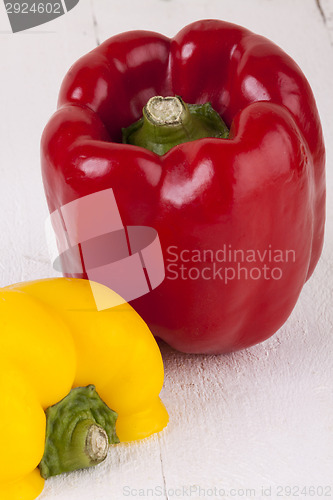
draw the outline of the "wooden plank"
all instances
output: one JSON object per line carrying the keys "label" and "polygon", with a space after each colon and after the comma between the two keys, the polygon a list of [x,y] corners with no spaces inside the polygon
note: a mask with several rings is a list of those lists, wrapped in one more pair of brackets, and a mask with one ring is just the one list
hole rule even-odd
{"label": "wooden plank", "polygon": [[157,435],[140,442],[130,443],[123,443],[111,448],[107,460],[97,467],[53,478],[47,481],[43,493],[39,496],[40,500],[115,500],[128,497],[132,498],[136,496],[143,497],[142,492],[161,491],[160,499],[167,499],[163,493],[163,477],[161,473],[161,467],[160,448]]}
{"label": "wooden plank", "polygon": [[320,12],[324,24],[327,29],[328,33],[332,45],[333,47],[333,1],[331,0],[316,0],[319,12]]}

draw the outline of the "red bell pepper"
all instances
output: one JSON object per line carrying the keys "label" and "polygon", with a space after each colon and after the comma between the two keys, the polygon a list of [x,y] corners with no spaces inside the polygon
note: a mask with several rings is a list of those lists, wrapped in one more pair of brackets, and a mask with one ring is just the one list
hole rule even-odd
{"label": "red bell pepper", "polygon": [[[295,62],[274,43],[239,26],[216,20],[203,20],[187,26],[171,40],[154,32],[134,31],[114,36],[80,59],[68,72],[61,88],[57,111],[47,125],[42,138],[42,170],[47,201],[51,212],[76,199],[112,187],[124,225],[151,226],[159,233],[167,275],[161,285],[132,303],[156,335],[178,350],[194,353],[221,353],[243,348],[264,340],[277,331],[290,315],[304,284],[314,270],[322,249],[325,213],[324,145],[321,126],[313,94],[305,77]],[[230,129],[229,136],[217,133],[172,138],[166,151],[147,147],[156,131],[146,140],[131,138],[131,132],[139,130],[145,119],[133,125],[142,115],[142,109],[153,96],[180,96],[184,103],[203,104],[208,102]],[[131,126],[124,134],[126,144],[122,144],[122,129]]]}

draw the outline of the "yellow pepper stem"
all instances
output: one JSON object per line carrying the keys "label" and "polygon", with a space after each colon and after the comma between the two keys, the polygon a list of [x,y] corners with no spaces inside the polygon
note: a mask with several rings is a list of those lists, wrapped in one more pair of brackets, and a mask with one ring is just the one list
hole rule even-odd
{"label": "yellow pepper stem", "polygon": [[47,421],[46,430],[46,441],[44,455],[39,466],[42,477],[46,479],[51,476],[97,465],[105,459],[107,455],[109,443],[115,443],[120,442],[115,432],[115,424],[117,416],[99,397],[93,385],[74,389],[60,402],[46,410]]}
{"label": "yellow pepper stem", "polygon": [[70,470],[74,470],[89,467],[98,464],[106,458],[108,451],[108,436],[103,427],[96,425],[94,421],[90,419],[85,419],[78,422],[75,427],[72,436],[70,449],[68,450],[66,464],[63,465]]}

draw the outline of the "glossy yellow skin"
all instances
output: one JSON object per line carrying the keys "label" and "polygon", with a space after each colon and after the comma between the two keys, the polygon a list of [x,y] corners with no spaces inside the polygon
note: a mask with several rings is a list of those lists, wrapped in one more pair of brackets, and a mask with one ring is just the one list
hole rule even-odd
{"label": "glossy yellow skin", "polygon": [[57,278],[16,284],[0,290],[0,413],[1,435],[0,470],[0,498],[8,500],[34,500],[43,489],[44,481],[36,468],[43,456],[46,423],[44,409],[66,396],[73,387],[94,384],[99,395],[109,407],[118,413],[117,432],[120,441],[130,441],[143,438],[161,430],[167,425],[168,415],[159,397],[164,375],[162,358],[158,347],[146,324],[128,303],[100,311],[96,307],[96,297],[110,304],[117,298],[116,294],[104,286],[84,280]]}

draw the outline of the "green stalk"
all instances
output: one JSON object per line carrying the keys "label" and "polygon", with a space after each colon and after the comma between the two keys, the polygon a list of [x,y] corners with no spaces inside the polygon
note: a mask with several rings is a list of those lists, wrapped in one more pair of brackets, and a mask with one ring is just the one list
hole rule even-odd
{"label": "green stalk", "polygon": [[130,144],[143,147],[159,155],[163,155],[173,147],[179,144],[207,137],[224,138],[228,137],[229,131],[219,114],[214,110],[209,102],[202,104],[186,104],[179,96],[171,97],[155,96],[151,98],[143,109],[143,114],[142,118],[127,128],[123,129],[123,143]]}
{"label": "green stalk", "polygon": [[117,414],[106,406],[98,395],[93,385],[73,389],[66,397],[55,405],[50,407],[46,411],[47,422],[46,427],[46,437],[44,455],[39,465],[41,476],[46,479],[55,475],[97,465],[106,458],[109,444],[119,442],[115,430]]}

